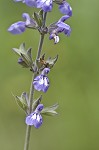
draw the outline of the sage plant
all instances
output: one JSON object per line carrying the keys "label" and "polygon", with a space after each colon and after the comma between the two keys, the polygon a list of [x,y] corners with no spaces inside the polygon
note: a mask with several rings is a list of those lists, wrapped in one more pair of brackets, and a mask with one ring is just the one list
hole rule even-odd
{"label": "sage plant", "polygon": [[[49,57],[48,59],[45,59],[45,54],[42,54],[42,48],[44,41],[44,36],[49,33],[49,40],[54,40],[54,44],[57,44],[59,41],[59,34],[64,32],[65,36],[69,36],[71,32],[71,29],[69,25],[64,22],[72,16],[72,9],[70,5],[67,1],[63,0],[13,0],[16,2],[21,2],[26,5],[30,7],[34,7],[38,8],[38,12],[33,12],[33,16],[32,17],[27,13],[23,13],[22,16],[23,20],[21,21],[16,22],[9,27],[8,30],[11,33],[15,35],[18,34],[22,34],[26,29],[37,30],[38,33],[39,31],[40,37],[39,44],[37,50],[37,55],[35,59],[36,60],[33,60],[32,55],[32,48],[28,48],[26,51],[25,44],[26,43],[22,43],[19,47],[20,48],[13,48],[13,51],[19,56],[18,61],[18,65],[19,63],[22,67],[27,68],[32,72],[32,80],[29,93],[25,92],[22,93],[21,96],[15,96],[18,104],[24,111],[26,114],[25,122],[27,126],[26,131],[26,135],[25,139],[24,150],[29,150],[29,144],[31,127],[33,126],[38,129],[39,128],[40,128],[43,123],[43,118],[42,116],[43,114],[52,116],[57,115],[56,108],[57,110],[58,105],[57,103],[53,105],[45,108],[41,101],[43,97],[40,95],[36,100],[34,96],[34,91],[41,91],[45,93],[46,93],[50,86],[50,82],[49,77],[48,77],[51,72],[52,66],[53,68],[55,64],[58,59],[58,55],[57,55],[53,58]],[[49,13],[54,10],[53,9],[53,5],[55,4],[59,7],[59,12],[64,15],[58,20],[54,20],[56,21],[48,26],[46,25],[47,13]]]}

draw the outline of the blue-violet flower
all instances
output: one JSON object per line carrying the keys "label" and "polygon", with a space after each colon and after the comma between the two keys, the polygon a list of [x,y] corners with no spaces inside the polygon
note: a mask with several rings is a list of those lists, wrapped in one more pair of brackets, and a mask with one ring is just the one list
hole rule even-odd
{"label": "blue-violet flower", "polygon": [[52,9],[52,0],[25,0],[26,5],[27,5],[31,7],[41,8],[46,12],[53,10]]}
{"label": "blue-violet flower", "polygon": [[19,21],[11,25],[8,29],[9,32],[13,34],[19,34],[23,33],[26,29],[26,27],[31,27],[31,28],[36,26],[36,24],[34,20],[30,18],[29,14],[27,13],[23,13],[22,16],[25,21]]}
{"label": "blue-violet flower", "polygon": [[48,12],[52,10],[53,5],[53,1],[57,4],[59,4],[59,9],[61,13],[67,15],[71,16],[72,14],[72,9],[69,3],[68,4],[65,0],[59,1],[58,2],[54,0],[15,0],[15,2],[17,2],[21,1],[30,7],[34,7],[43,9],[43,11]]}
{"label": "blue-violet flower", "polygon": [[59,5],[59,9],[61,13],[69,16],[72,16],[72,9],[70,5],[70,4],[65,1],[64,1]]}
{"label": "blue-violet flower", "polygon": [[45,68],[41,73],[40,75],[39,75],[35,78],[34,79],[33,83],[34,87],[37,91],[41,91],[46,92],[48,90],[49,86],[49,80],[47,76],[48,72],[49,74],[50,69],[49,68]]}
{"label": "blue-violet flower", "polygon": [[49,28],[49,35],[50,33],[49,39],[51,39],[49,40],[54,39],[54,42],[55,44],[59,42],[58,32],[59,33],[63,32],[63,33],[68,36],[69,36],[71,32],[71,30],[70,26],[64,23],[64,21],[68,19],[70,16],[66,15],[62,17],[56,22],[56,23],[51,25]]}
{"label": "blue-violet flower", "polygon": [[41,112],[43,108],[43,104],[39,104],[36,108],[34,112],[33,112],[28,116],[27,116],[25,121],[27,125],[33,126],[32,125],[36,128],[38,128],[42,125],[43,119],[42,121],[42,117],[40,113]]}

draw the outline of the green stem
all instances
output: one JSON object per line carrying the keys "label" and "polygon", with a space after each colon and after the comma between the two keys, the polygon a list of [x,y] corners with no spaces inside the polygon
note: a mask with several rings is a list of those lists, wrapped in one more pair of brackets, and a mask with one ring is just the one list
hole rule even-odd
{"label": "green stem", "polygon": [[27,125],[26,130],[25,142],[24,146],[24,150],[28,150],[29,149],[29,145],[30,137],[31,126]]}
{"label": "green stem", "polygon": [[39,46],[37,47],[39,47],[38,50],[36,60],[37,62],[39,60],[41,52],[44,39],[44,35],[41,35],[40,38]]}
{"label": "green stem", "polygon": [[[44,39],[44,34],[41,34],[40,40],[39,44],[38,49],[36,60],[37,62],[39,60],[41,52]],[[45,25],[47,13],[44,13],[44,17],[42,27],[43,29],[45,26]]]}
{"label": "green stem", "polygon": [[[29,115],[31,113],[32,109],[33,98],[34,94],[34,90],[33,81],[35,77],[37,74],[38,73],[34,73],[32,78],[30,90],[29,99]],[[29,144],[30,138],[31,126],[27,125],[26,131],[25,142],[24,146],[24,150],[29,150]],[[41,33],[40,38],[38,49],[36,58],[36,62],[39,60],[41,53],[44,40],[44,34],[42,34]],[[43,29],[45,27],[46,17],[47,13],[44,13],[43,26],[42,24]]]}
{"label": "green stem", "polygon": [[[33,81],[35,77],[35,72],[32,78],[30,90],[29,101],[29,114],[30,114],[32,110],[32,106],[33,100],[34,90]],[[24,150],[28,150],[29,149],[29,145],[30,137],[31,126],[27,125],[26,130],[25,142],[24,146]]]}

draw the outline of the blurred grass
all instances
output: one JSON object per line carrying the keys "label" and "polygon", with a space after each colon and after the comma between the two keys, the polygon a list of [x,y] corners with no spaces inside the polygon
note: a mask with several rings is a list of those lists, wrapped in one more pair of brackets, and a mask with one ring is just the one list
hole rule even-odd
{"label": "blurred grass", "polygon": [[[53,57],[57,54],[59,54],[59,59],[57,63],[50,73],[49,76],[51,85],[47,93],[42,95],[44,96],[43,102],[45,106],[53,104],[58,101],[60,106],[58,110],[59,114],[57,117],[44,117],[44,123],[39,130],[32,128],[30,146],[30,150],[34,149],[39,150],[51,149],[64,150],[99,150],[99,83],[99,47],[98,49],[99,31],[98,29],[99,25],[99,19],[98,12],[99,0],[86,0],[77,1],[70,0],[72,1],[68,1],[71,5],[73,9],[73,17],[66,22],[72,26],[72,32],[70,37],[68,38],[61,34],[60,37],[60,43],[56,45],[53,44],[53,41],[49,41],[46,35],[45,42],[43,48],[43,53],[46,52],[46,56],[51,56]],[[22,19],[21,14],[24,12],[30,12],[32,15],[32,9],[20,3],[16,3],[16,4],[12,1],[0,0],[0,33],[1,37],[0,50],[0,91],[1,95],[0,108],[0,150],[22,150],[24,142],[25,130],[26,126],[24,122],[25,115],[18,107],[15,102],[14,98],[11,93],[16,95],[20,95],[24,91],[29,91],[29,88],[31,80],[31,73],[17,65],[17,56],[11,51],[12,47],[18,47],[23,41],[26,42],[26,46],[27,48],[31,46],[33,47],[33,58],[35,58],[38,41],[39,36],[36,31],[30,32],[32,31],[27,30],[24,34],[15,36],[8,33],[7,29],[12,23]],[[48,16],[47,24],[51,23],[57,20],[63,15],[59,13],[57,6],[54,6],[54,12],[49,13]],[[36,93],[36,97],[40,94]]]}

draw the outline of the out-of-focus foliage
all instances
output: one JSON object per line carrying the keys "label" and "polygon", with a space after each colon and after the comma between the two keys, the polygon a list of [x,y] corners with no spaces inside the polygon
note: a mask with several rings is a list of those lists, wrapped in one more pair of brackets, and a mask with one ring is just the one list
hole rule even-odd
{"label": "out-of-focus foliage", "polygon": [[[59,115],[55,117],[50,117],[43,116],[44,123],[40,129],[32,128],[30,146],[30,150],[34,149],[37,150],[78,150],[99,150],[99,47],[99,16],[98,12],[99,8],[99,0],[67,0],[71,5],[73,9],[73,16],[67,22],[71,25],[72,31],[71,36],[68,38],[61,34],[60,39],[60,43],[56,45],[53,44],[53,41],[49,41],[47,36],[46,36],[42,54],[46,52],[46,57],[51,56],[52,58],[58,54],[59,54],[59,58],[55,66],[49,74],[50,81],[51,85],[47,93],[43,95],[43,102],[45,106],[52,105],[58,101],[59,105],[60,105],[58,109]],[[25,115],[22,110],[18,108],[14,99],[13,95],[20,95],[24,91],[28,92],[30,85],[32,73],[18,65],[17,66],[17,61],[18,57],[15,55],[11,49],[14,47],[18,48],[21,43],[25,42],[27,47],[33,47],[32,55],[34,59],[35,58],[38,42],[39,35],[36,31],[28,30],[21,35],[12,35],[7,32],[7,28],[13,23],[17,21],[22,20],[21,14],[24,12],[28,12],[32,15],[34,9],[30,8],[26,6],[21,3],[14,3],[13,0],[0,0],[0,98],[0,150],[22,150],[24,144],[25,130],[26,126],[24,122],[25,118]],[[53,10],[54,11],[48,14],[47,23],[48,24],[58,20],[62,15],[59,11],[57,6],[54,6]],[[37,92],[34,96],[38,97],[39,93]]]}

